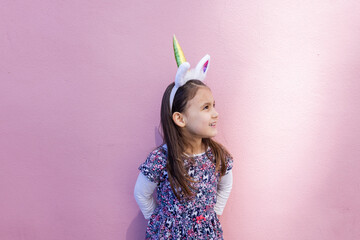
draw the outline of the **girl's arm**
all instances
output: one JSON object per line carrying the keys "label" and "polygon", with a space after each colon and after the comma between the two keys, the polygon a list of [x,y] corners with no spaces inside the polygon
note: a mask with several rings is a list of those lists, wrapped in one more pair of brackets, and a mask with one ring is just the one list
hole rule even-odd
{"label": "girl's arm", "polygon": [[217,189],[217,201],[214,207],[214,211],[215,211],[217,215],[222,215],[224,209],[228,198],[230,194],[232,188],[233,178],[232,174],[232,170],[230,170],[227,174],[223,176],[218,184]]}
{"label": "girl's arm", "polygon": [[140,208],[141,211],[146,219],[150,218],[153,212],[156,207],[156,202],[152,194],[157,186],[157,184],[153,182],[152,182],[145,176],[140,172],[139,174],[135,185],[134,194],[135,199]]}

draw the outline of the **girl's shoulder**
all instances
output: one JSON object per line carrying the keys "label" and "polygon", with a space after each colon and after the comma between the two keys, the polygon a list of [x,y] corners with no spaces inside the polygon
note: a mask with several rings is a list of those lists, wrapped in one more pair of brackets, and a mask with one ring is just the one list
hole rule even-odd
{"label": "girl's shoulder", "polygon": [[[222,145],[218,143],[213,147],[217,148],[214,150],[217,150],[221,152],[221,154],[219,155],[220,159],[221,157],[220,162],[222,162],[225,164],[226,170],[225,175],[233,168],[233,164],[234,162],[232,154]],[[213,149],[211,149],[211,155],[215,160],[216,162],[215,154]]]}
{"label": "girl's shoulder", "polygon": [[233,157],[226,149],[225,156],[225,162],[226,170],[225,175],[229,173],[228,172],[233,168],[233,162],[234,164]]}
{"label": "girl's shoulder", "polygon": [[148,155],[146,161],[150,163],[152,162],[156,162],[159,164],[161,163],[166,164],[167,158],[167,148],[166,144],[162,144],[151,151]]}
{"label": "girl's shoulder", "polygon": [[154,149],[149,153],[148,157],[152,156],[165,157],[166,159],[167,153],[167,145],[165,144],[163,144],[159,146]]}
{"label": "girl's shoulder", "polygon": [[153,182],[159,182],[163,173],[166,168],[167,160],[167,149],[166,145],[162,144],[164,145],[159,146],[150,152],[146,159],[140,166],[138,169]]}

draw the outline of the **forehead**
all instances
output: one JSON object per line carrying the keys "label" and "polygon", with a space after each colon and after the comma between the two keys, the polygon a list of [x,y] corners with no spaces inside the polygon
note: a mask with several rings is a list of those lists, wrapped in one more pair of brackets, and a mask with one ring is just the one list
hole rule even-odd
{"label": "forehead", "polygon": [[212,103],[214,100],[211,90],[207,87],[200,87],[197,91],[193,99],[192,99],[187,103],[189,104],[188,107],[195,106],[200,106],[204,104],[205,103]]}

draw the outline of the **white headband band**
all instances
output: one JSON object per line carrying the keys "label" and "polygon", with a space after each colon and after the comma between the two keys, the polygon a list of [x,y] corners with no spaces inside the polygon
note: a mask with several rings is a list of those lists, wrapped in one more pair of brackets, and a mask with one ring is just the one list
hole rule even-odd
{"label": "white headband band", "polygon": [[210,56],[206,55],[202,58],[194,69],[190,69],[190,65],[186,60],[181,48],[176,39],[175,35],[174,34],[173,42],[175,58],[177,62],[178,66],[178,68],[175,79],[175,84],[171,92],[170,97],[170,112],[172,112],[172,107],[174,98],[177,91],[179,87],[183,86],[187,81],[195,79],[198,80],[202,81],[205,79],[210,63]]}

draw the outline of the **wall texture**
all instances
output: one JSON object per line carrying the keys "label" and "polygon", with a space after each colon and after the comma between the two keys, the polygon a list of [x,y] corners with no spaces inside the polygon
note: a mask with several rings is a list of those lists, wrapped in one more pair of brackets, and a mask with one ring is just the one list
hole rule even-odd
{"label": "wall texture", "polygon": [[267,240],[340,240],[360,239],[360,112],[360,44],[360,2],[355,0],[343,1],[286,1],[268,0],[240,1],[236,0],[216,1],[136,1],[94,0],[18,1],[2,0],[0,7],[0,240],[88,240],[143,239],[146,224],[133,198],[133,189],[138,172],[137,168],[153,148],[162,142],[158,132],[160,104],[162,93],[175,76],[176,66],[172,51],[172,34],[176,34],[189,62],[194,66],[206,52],[211,55],[212,60],[206,81],[213,91],[220,117],[218,140],[228,147],[235,158],[233,190],[221,220],[225,239]]}

